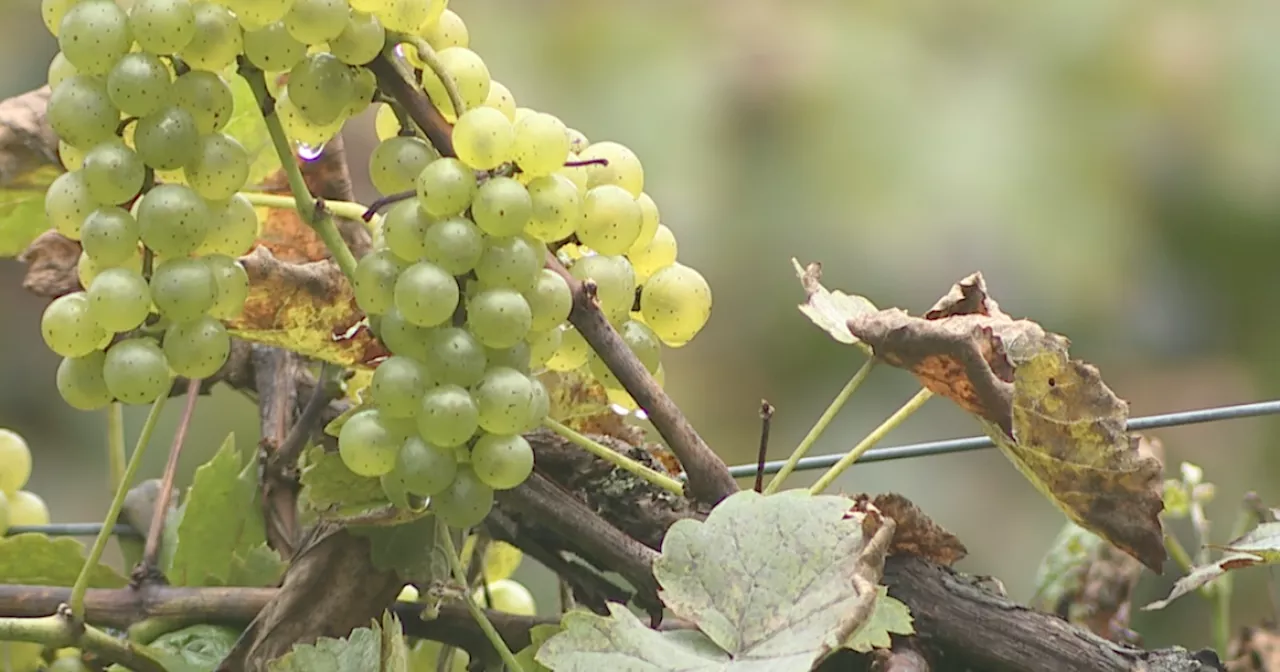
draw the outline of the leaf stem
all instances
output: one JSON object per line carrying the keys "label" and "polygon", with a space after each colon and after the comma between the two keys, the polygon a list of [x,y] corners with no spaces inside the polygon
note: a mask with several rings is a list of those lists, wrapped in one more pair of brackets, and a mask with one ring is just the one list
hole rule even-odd
{"label": "leaf stem", "polygon": [[241,65],[241,73],[248,83],[259,105],[267,129],[280,160],[295,201],[295,208],[304,221],[310,225],[327,247],[335,262],[350,282],[354,283],[356,259],[339,232],[328,205],[311,194],[299,167],[292,147],[275,109],[275,102],[269,91],[262,71],[249,65],[245,61]]}
{"label": "leaf stem", "polygon": [[919,409],[925,402],[933,396],[932,392],[926,388],[922,388],[900,408],[870,433],[833,466],[815,483],[810,488],[810,494],[819,494],[831,485],[833,481],[867,451]]}
{"label": "leaf stem", "polygon": [[7,641],[21,641],[38,643],[50,648],[62,648],[72,646],[93,652],[108,662],[121,663],[138,672],[165,672],[165,668],[146,648],[113,637],[95,627],[84,625],[77,627],[70,616],[64,613],[32,618],[0,618],[0,639]]}
{"label": "leaf stem", "polygon": [[1170,556],[1184,573],[1189,573],[1193,567],[1194,563],[1190,555],[1177,538],[1171,533],[1166,532],[1164,536],[1164,544]]}
{"label": "leaf stem", "polygon": [[[294,196],[257,192],[239,192],[244,197],[253,205],[261,207],[297,210],[297,201]],[[325,207],[335,215],[343,218],[362,221],[367,208],[363,204],[347,201],[335,201],[325,200]]]}
{"label": "leaf stem", "polygon": [[866,361],[851,378],[832,401],[808,433],[794,450],[777,474],[770,481],[763,491],[766,495],[774,493],[795,469],[799,462],[809,451],[855,391],[860,387],[874,367],[877,360],[872,358]]}
{"label": "leaf stem", "polygon": [[678,496],[684,496],[684,486],[675,479],[623,455],[555,420],[548,416],[543,421],[544,425],[559,435],[590,453],[654,485]]}
{"label": "leaf stem", "polygon": [[511,672],[525,672],[502,637],[472,597],[471,592],[467,589],[466,574],[450,532],[447,526],[437,518],[436,535],[443,545],[454,579],[462,586],[464,593],[463,598],[470,613]]}
{"label": "leaf stem", "polygon": [[77,622],[83,622],[85,596],[92,571],[97,565],[111,536],[129,488],[129,484],[134,478],[141,464],[143,455],[153,433],[161,412],[169,395],[167,390],[154,402],[141,430],[135,447],[108,510],[103,527],[97,536],[73,587],[70,599],[70,609]]}
{"label": "leaf stem", "polygon": [[146,580],[152,578],[159,572],[158,559],[165,520],[169,509],[179,459],[199,395],[201,379],[195,378],[188,381],[185,404],[176,429],[164,470],[159,494],[156,501],[155,508],[145,542],[142,563],[143,575]]}
{"label": "leaf stem", "polygon": [[123,479],[126,460],[125,437],[123,415],[123,404],[117,401],[110,404],[107,413],[107,428],[109,471],[109,481],[112,492],[119,488],[120,483]]}

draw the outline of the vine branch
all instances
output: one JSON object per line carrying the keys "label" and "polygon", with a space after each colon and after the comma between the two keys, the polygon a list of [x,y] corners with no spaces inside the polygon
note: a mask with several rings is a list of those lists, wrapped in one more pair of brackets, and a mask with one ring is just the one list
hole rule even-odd
{"label": "vine branch", "polygon": [[118,663],[138,672],[167,672],[165,667],[143,647],[129,641],[115,638],[93,627],[78,623],[75,616],[61,607],[56,614],[41,617],[15,618],[0,617],[0,640],[35,642],[54,649],[72,646],[93,652],[109,663]]}

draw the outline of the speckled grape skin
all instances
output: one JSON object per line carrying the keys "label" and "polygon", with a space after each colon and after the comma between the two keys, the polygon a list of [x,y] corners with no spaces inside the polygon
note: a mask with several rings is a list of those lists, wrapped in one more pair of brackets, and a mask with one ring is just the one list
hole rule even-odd
{"label": "speckled grape skin", "polygon": [[597,296],[602,310],[611,322],[619,323],[624,320],[634,304],[636,287],[633,270],[629,262],[624,257],[597,255],[578,259],[570,269],[571,275],[581,281],[594,280],[597,285]]}
{"label": "speckled grape skin", "polygon": [[644,174],[642,165],[638,157],[630,148],[612,141],[602,141],[589,146],[578,154],[578,160],[605,159],[608,165],[593,164],[586,167],[588,177],[587,188],[607,184],[621,186],[634,197],[638,197],[644,190]]}
{"label": "speckled grape skin", "polygon": [[397,455],[403,442],[402,438],[387,427],[376,409],[369,409],[357,413],[350,417],[340,430],[338,440],[340,457],[350,470],[358,475],[369,477],[378,477],[391,471],[395,466]]}
{"label": "speckled grape skin", "polygon": [[472,206],[472,216],[475,223],[486,233],[492,236],[503,237],[519,235],[532,218],[533,206],[527,189],[516,180],[506,177],[495,177],[486,181],[477,191]]}
{"label": "speckled grape skin", "polygon": [[194,191],[183,185],[168,184],[155,187],[140,200],[136,213],[141,240],[158,255],[164,257],[180,257],[192,253],[203,241],[212,223],[212,217],[207,205]]}
{"label": "speckled grape skin", "polygon": [[142,324],[150,312],[151,302],[150,292],[146,279],[135,270],[122,267],[104,269],[93,280],[86,292],[95,317],[99,325],[106,331],[116,333],[132,330]]}
{"label": "speckled grape skin", "polygon": [[426,166],[439,157],[435,151],[422,139],[409,136],[395,136],[379,143],[370,155],[369,164],[369,176],[374,187],[382,194],[391,194],[414,189],[417,177]]}
{"label": "speckled grape skin", "polygon": [[211,225],[205,239],[196,250],[197,255],[221,254],[236,257],[246,253],[257,238],[259,227],[258,217],[254,207],[242,194],[236,194],[224,204],[210,205],[211,213]]}
{"label": "speckled grape skin", "polygon": [[468,301],[468,314],[467,323],[470,330],[483,345],[493,348],[509,348],[524,338],[530,330],[532,318],[528,303],[520,293],[506,288],[492,288],[479,291]]}
{"label": "speckled grape skin", "polygon": [[[408,356],[425,361],[426,357],[427,341],[432,330],[426,327],[422,327],[409,322],[397,309],[393,307],[385,313],[381,315],[378,321],[377,332],[380,339],[394,354]],[[433,370],[433,375],[439,375]]]}
{"label": "speckled grape skin", "polygon": [[290,69],[306,57],[306,45],[297,40],[290,35],[282,22],[275,22],[257,30],[244,33],[244,43],[245,55],[253,65],[265,71],[277,72]]}
{"label": "speckled grape skin", "polygon": [[526,374],[530,373],[530,348],[528,343],[523,340],[508,348],[485,348],[485,354],[489,367],[502,367],[511,368]]}
{"label": "speckled grape skin", "polygon": [[395,304],[397,308],[406,319],[420,326],[429,327],[440,324],[451,318],[459,302],[460,294],[456,280],[444,270],[428,262],[418,262],[401,273],[395,287]]}
{"label": "speckled grape skin", "polygon": [[476,170],[490,170],[511,159],[515,135],[512,124],[508,118],[499,110],[486,107],[477,107],[467,111],[457,121],[453,130],[453,141],[459,160]]}
{"label": "speckled grape skin", "polygon": [[129,12],[129,26],[140,47],[149,52],[165,55],[179,52],[189,44],[195,35],[195,15],[189,0],[136,0]]}
{"label": "speckled grape skin", "polygon": [[60,362],[56,374],[56,385],[62,398],[72,407],[84,411],[97,410],[108,405],[114,398],[106,386],[103,374],[103,366],[105,359],[105,353],[101,351],[94,351],[82,357],[74,358],[65,358]]}
{"label": "speckled grape skin", "polygon": [[52,89],[47,109],[47,118],[52,128],[61,140],[74,147],[84,150],[113,137],[120,119],[119,112],[111,102],[104,80],[80,74],[66,78]]}
{"label": "speckled grape skin", "polygon": [[242,50],[243,39],[241,27],[232,13],[225,8],[211,2],[195,2],[193,6],[195,28],[193,38],[181,52],[184,62],[193,69],[217,72],[233,64],[237,56]]}
{"label": "speckled grape skin", "polygon": [[49,221],[59,233],[74,240],[80,239],[84,222],[89,215],[98,206],[90,194],[83,174],[77,171],[60,174],[51,184],[46,192],[45,213]]}
{"label": "speckled grape skin", "polygon": [[291,69],[287,86],[290,98],[304,118],[316,125],[333,124],[343,112],[354,94],[354,84],[350,68],[329,53],[319,52],[309,55]]}
{"label": "speckled grape skin", "polygon": [[383,249],[371,252],[360,259],[357,265],[354,280],[354,291],[358,306],[368,314],[381,315],[393,308],[395,284],[399,274],[408,265],[398,260],[390,250]]}
{"label": "speckled grape skin", "polygon": [[225,328],[219,321],[209,316],[205,316],[196,320],[172,325],[165,333],[163,351],[173,371],[179,375],[189,378],[206,378],[217,372],[227,360],[230,350],[230,337]]}
{"label": "speckled grape skin", "polygon": [[486,243],[484,251],[475,268],[476,277],[488,287],[506,287],[521,292],[532,290],[544,261],[544,247],[532,242],[521,235],[504,238],[490,238]]}
{"label": "speckled grape skin", "polygon": [[493,490],[479,480],[468,464],[460,464],[452,485],[432,497],[431,508],[442,521],[455,528],[466,528],[481,524],[492,509],[493,501]]}
{"label": "speckled grape skin", "polygon": [[210,200],[221,200],[228,199],[237,193],[247,182],[250,166],[249,156],[244,148],[234,137],[221,133],[214,133],[201,137],[195,156],[185,167],[184,172],[189,186],[201,196]]}
{"label": "speckled grape skin", "polygon": [[561,346],[563,331],[559,328],[552,328],[541,331],[531,331],[526,337],[525,342],[529,344],[530,362],[531,368],[540,369],[546,368],[549,360]]}
{"label": "speckled grape skin", "polygon": [[215,303],[209,312],[211,316],[220,319],[231,319],[238,316],[243,310],[249,291],[249,279],[246,271],[239,261],[229,256],[221,254],[213,254],[200,259],[210,268],[215,281],[216,295]]}
{"label": "speckled grape skin", "polygon": [[567,238],[576,231],[581,215],[581,196],[577,185],[562,174],[553,174],[533,179],[527,186],[532,205],[531,217],[524,230],[526,234],[544,242],[553,242]]}
{"label": "speckled grape skin", "polygon": [[[437,51],[437,57],[445,72],[453,76],[456,82],[459,94],[468,110],[474,109],[487,99],[491,83],[491,75],[483,59],[473,51],[462,47],[451,47]],[[429,97],[447,120],[452,122],[457,119],[457,115],[439,77],[429,68],[423,71],[422,84]]]}
{"label": "speckled grape skin", "polygon": [[89,0],[70,7],[59,24],[58,41],[61,50],[80,72],[92,75],[105,75],[115,63],[129,51],[133,41],[129,31],[127,14],[111,0]]}
{"label": "speckled grape skin", "polygon": [[555,371],[571,371],[579,368],[587,363],[592,351],[582,335],[572,325],[561,330],[561,341],[556,351],[547,361],[547,369]]}
{"label": "speckled grape skin", "polygon": [[283,20],[291,35],[299,41],[308,44],[318,44],[338,36],[345,28],[349,10],[345,0],[296,0],[293,6]]}
{"label": "speckled grape skin", "polygon": [[218,73],[198,70],[192,70],[174,80],[172,91],[173,102],[190,113],[199,134],[207,134],[222,130],[229,121],[234,109],[234,97],[229,85]]}
{"label": "speckled grape skin", "polygon": [[371,398],[385,418],[411,418],[418,410],[423,396],[430,384],[426,368],[411,358],[403,356],[393,356],[381,362],[374,371],[370,386]]}
{"label": "speckled grape skin", "polygon": [[134,145],[139,155],[148,166],[158,170],[175,170],[186,164],[195,154],[199,137],[198,129],[194,119],[190,112],[175,105],[167,105],[159,111],[141,118],[135,123],[134,136]]}
{"label": "speckled grape skin", "polygon": [[419,410],[415,417],[419,433],[428,441],[435,445],[447,448],[460,446],[469,440],[478,428],[478,410],[470,393],[462,387],[452,384],[444,384],[428,390],[423,396]]}
{"label": "speckled grape skin", "polygon": [[197,320],[210,310],[216,302],[217,290],[213,275],[207,264],[200,260],[188,258],[174,258],[162,262],[154,269],[151,281],[152,300],[160,313],[176,323]]}
{"label": "speckled grape skin", "polygon": [[330,51],[343,62],[353,65],[364,65],[375,59],[381,51],[385,41],[386,30],[380,21],[374,16],[366,13],[353,11],[340,35],[329,42]]}
{"label": "speckled grape skin", "polygon": [[136,254],[139,239],[137,223],[133,216],[122,208],[114,206],[106,206],[95,210],[87,217],[81,230],[81,242],[83,250],[96,262],[104,268],[122,264]]}
{"label": "speckled grape skin", "polygon": [[530,306],[532,320],[531,331],[544,331],[552,329],[565,322],[572,308],[572,295],[567,283],[559,273],[545,268],[539,271],[533,287],[523,293]]}
{"label": "speckled grape skin", "polygon": [[129,53],[114,65],[107,77],[106,83],[110,100],[123,114],[140,117],[153,113],[171,102],[173,77],[158,56],[143,52]]}
{"label": "speckled grape skin", "polygon": [[425,342],[423,360],[436,379],[440,382],[469,387],[477,383],[483,375],[487,365],[487,360],[484,347],[469,331],[456,327],[441,327],[431,331]]}
{"label": "speckled grape skin", "polygon": [[473,390],[472,395],[478,408],[480,428],[488,432],[500,434],[510,434],[522,430],[527,420],[532,394],[532,387],[528,377],[517,370],[505,367],[491,367]]}
{"label": "speckled grape skin", "polygon": [[424,237],[425,251],[423,258],[439,266],[455,276],[463,275],[473,270],[479,261],[484,249],[484,236],[478,227],[471,221],[462,217],[453,217],[435,222],[427,229]]}
{"label": "speckled grape skin", "polygon": [[695,336],[707,322],[711,309],[711,291],[705,279],[695,269],[676,263],[661,269],[646,281],[641,292],[640,307],[644,321],[665,344],[674,347],[682,346]]}
{"label": "speckled grape skin", "polygon": [[588,190],[582,199],[582,218],[578,228],[578,237],[582,244],[604,255],[621,255],[630,249],[639,235],[643,219],[641,208],[634,198],[624,189],[615,185],[601,185]]}
{"label": "speckled grape skin", "polygon": [[512,157],[522,170],[532,176],[540,176],[547,175],[563,167],[569,151],[569,140],[564,123],[555,116],[545,113],[532,113],[513,125],[514,137]]}
{"label": "speckled grape skin", "polygon": [[162,350],[154,340],[149,338],[132,338],[115,343],[107,351],[104,363],[104,379],[109,390],[119,401],[129,404],[143,404],[150,403],[169,390],[172,380],[172,374]]}
{"label": "speckled grape skin", "polygon": [[477,192],[476,175],[460,161],[454,158],[440,158],[427,165],[418,176],[416,183],[420,204],[428,214],[437,217],[446,217],[459,214],[472,204]]}
{"label": "speckled grape skin", "polygon": [[57,298],[46,307],[41,319],[41,331],[45,342],[53,352],[64,357],[77,357],[86,355],[96,349],[108,335],[99,326],[92,313],[90,303],[85,292],[79,291]]}
{"label": "speckled grape skin", "polygon": [[85,154],[82,170],[89,192],[97,202],[103,205],[114,205],[127,202],[137,195],[141,189],[145,178],[145,166],[139,156],[120,139],[113,139],[97,145]]}
{"label": "speckled grape skin", "polygon": [[418,205],[415,200],[411,199],[394,204],[386,213],[382,221],[382,235],[388,249],[401,260],[408,263],[423,260],[427,251],[426,242],[426,233],[433,221]]}
{"label": "speckled grape skin", "polygon": [[477,441],[471,452],[471,465],[477,477],[485,484],[496,490],[502,490],[514,488],[524,482],[532,472],[534,464],[533,452],[527,441],[519,434],[509,435],[486,434]]}

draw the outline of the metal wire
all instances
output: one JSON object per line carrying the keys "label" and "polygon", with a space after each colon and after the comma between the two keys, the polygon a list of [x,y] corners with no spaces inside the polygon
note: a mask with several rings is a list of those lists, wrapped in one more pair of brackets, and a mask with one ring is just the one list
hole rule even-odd
{"label": "metal wire", "polygon": [[[1280,414],[1280,400],[1269,401],[1132,418],[1126,428],[1136,431]],[[870,450],[859,459],[859,463],[875,462],[963,452],[994,447],[994,443],[986,436],[911,444]],[[72,523],[37,526],[13,526],[6,534],[39,533],[51,536],[96,536],[102,528],[102,523]],[[797,463],[796,471],[828,468],[837,462],[844,454],[836,454],[803,458]],[[746,464],[730,467],[730,473],[736,477],[750,477],[756,474],[757,464]],[[141,533],[128,525],[117,524],[114,531],[115,535],[141,537]],[[764,473],[773,474],[780,470],[785,460],[765,462]]]}

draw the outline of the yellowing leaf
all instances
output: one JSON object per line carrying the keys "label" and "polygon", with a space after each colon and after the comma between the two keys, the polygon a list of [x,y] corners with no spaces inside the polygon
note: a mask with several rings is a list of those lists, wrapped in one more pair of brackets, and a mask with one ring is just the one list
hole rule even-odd
{"label": "yellowing leaf", "polygon": [[848,321],[855,316],[876,311],[876,307],[864,297],[826,289],[820,282],[822,267],[820,263],[811,263],[803,268],[794,257],[792,263],[806,293],[806,302],[799,305],[799,309],[813,322],[839,342],[858,346],[864,349],[867,347],[849,330]]}
{"label": "yellowing leaf", "polygon": [[57,142],[44,117],[50,93],[48,86],[0,101],[0,258],[17,256],[39,235],[48,228],[44,211],[44,191],[63,170],[57,156]]}
{"label": "yellowing leaf", "polygon": [[1162,609],[1176,599],[1212,582],[1226,574],[1230,570],[1265,564],[1263,557],[1250,553],[1233,553],[1227,554],[1210,564],[1194,567],[1190,573],[1176,582],[1169,596],[1164,599],[1147,605],[1142,609],[1148,611]]}

